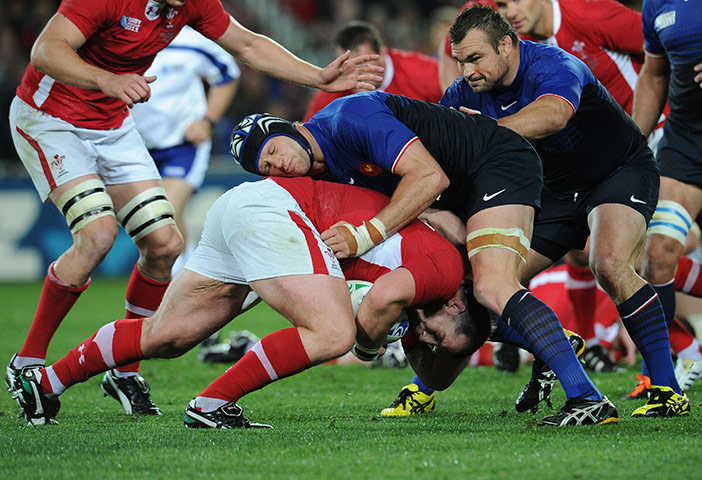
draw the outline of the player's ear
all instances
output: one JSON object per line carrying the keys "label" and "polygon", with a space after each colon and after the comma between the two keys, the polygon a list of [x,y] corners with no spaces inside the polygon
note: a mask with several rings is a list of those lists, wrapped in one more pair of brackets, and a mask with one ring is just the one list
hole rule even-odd
{"label": "player's ear", "polygon": [[510,54],[513,47],[511,37],[508,35],[504,35],[498,43],[498,52],[502,55],[506,57]]}

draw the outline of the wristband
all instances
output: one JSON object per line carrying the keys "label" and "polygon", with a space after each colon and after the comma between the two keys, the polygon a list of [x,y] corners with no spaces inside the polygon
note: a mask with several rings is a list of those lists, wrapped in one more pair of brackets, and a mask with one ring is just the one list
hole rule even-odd
{"label": "wristband", "polygon": [[349,248],[351,257],[357,257],[362,255],[376,245],[387,239],[386,229],[382,221],[375,217],[359,226],[358,227],[346,222],[336,227],[345,239]]}
{"label": "wristband", "polygon": [[379,355],[380,348],[370,349],[363,346],[357,343],[355,343],[351,350],[355,357],[362,361],[369,362],[375,360]]}

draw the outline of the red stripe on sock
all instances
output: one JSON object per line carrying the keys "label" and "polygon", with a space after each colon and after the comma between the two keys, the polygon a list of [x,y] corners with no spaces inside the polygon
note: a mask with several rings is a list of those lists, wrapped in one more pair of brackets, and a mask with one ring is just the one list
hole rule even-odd
{"label": "red stripe on sock", "polygon": [[86,380],[113,367],[115,365],[108,365],[103,358],[103,354],[109,355],[108,352],[102,352],[100,347],[94,340],[103,329],[114,329],[111,345],[104,346],[111,349],[111,354],[116,365],[143,359],[143,356],[140,345],[142,325],[144,318],[139,319],[123,319],[104,326],[83,342],[73,349],[65,356],[56,362],[53,366],[55,373],[62,384],[67,387]]}
{"label": "red stripe on sock", "polygon": [[17,356],[22,357],[45,358],[49,344],[58,327],[79,298],[82,292],[88,288],[90,280],[83,286],[75,287],[59,283],[53,270],[55,262],[50,265],[45,280],[37,309],[29,331],[22,347]]}
{"label": "red stripe on sock", "polygon": [[[273,381],[266,370],[258,356],[254,351],[250,351],[197,396],[220,399],[227,401],[236,401],[246,394],[264,387]],[[288,328],[271,333],[261,340],[261,346],[267,359],[280,379],[302,371],[310,367],[310,362],[296,328]]]}
{"label": "red stripe on sock", "polygon": [[[129,280],[125,296],[126,304],[150,311],[155,311],[160,304],[168,286],[169,282],[159,282],[148,278],[141,273],[135,265]],[[139,362],[126,365],[116,369],[121,372],[138,372],[140,367]],[[126,310],[126,318],[139,318],[144,317],[145,312],[141,311],[136,312],[130,311],[128,307]]]}

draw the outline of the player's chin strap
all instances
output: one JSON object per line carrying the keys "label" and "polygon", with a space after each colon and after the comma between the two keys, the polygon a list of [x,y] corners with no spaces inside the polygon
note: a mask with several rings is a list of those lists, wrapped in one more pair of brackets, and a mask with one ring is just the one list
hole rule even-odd
{"label": "player's chin strap", "polygon": [[530,242],[521,228],[512,228],[508,229],[498,228],[482,228],[474,231],[467,235],[466,242],[466,246],[469,259],[479,251],[488,248],[501,248],[509,250],[519,255],[522,261],[526,263],[530,246]]}
{"label": "player's chin strap", "polygon": [[355,257],[361,256],[373,247],[384,241],[387,237],[386,228],[382,221],[375,217],[359,226],[355,226],[347,222],[341,223],[333,227],[339,231],[344,238],[350,250],[350,256]]}

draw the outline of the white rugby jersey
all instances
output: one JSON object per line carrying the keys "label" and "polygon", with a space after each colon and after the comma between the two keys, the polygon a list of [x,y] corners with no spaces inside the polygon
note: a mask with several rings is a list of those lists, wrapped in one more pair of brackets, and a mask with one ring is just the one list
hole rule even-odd
{"label": "white rugby jersey", "polygon": [[171,44],[158,54],[145,75],[157,75],[157,80],[149,85],[152,91],[150,101],[133,106],[131,114],[148,149],[163,149],[184,143],[183,133],[192,122],[204,117],[207,107],[207,100],[203,81],[212,86],[227,83],[239,78],[240,71],[233,57],[218,45],[189,27],[185,27],[174,39]]}

